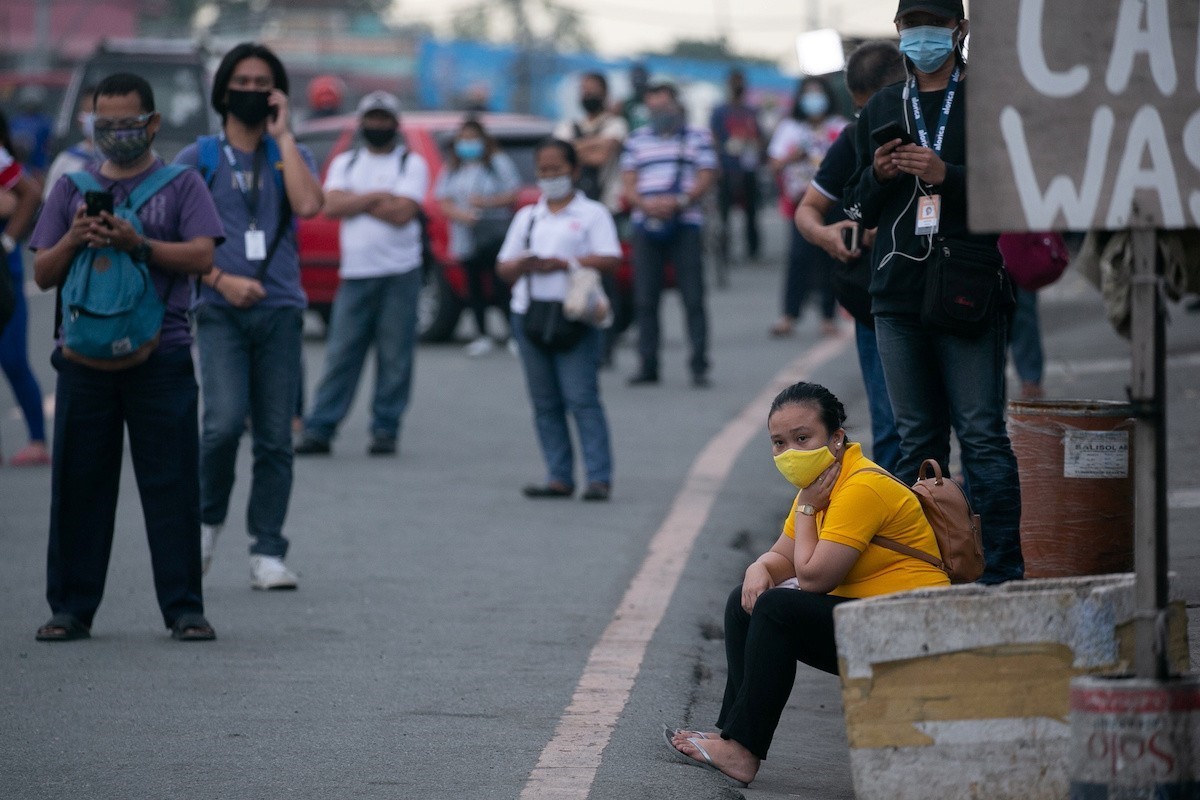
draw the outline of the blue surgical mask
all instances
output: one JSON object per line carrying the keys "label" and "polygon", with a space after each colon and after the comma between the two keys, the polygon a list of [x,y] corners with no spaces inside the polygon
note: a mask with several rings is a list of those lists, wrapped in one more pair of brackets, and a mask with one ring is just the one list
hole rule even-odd
{"label": "blue surgical mask", "polygon": [[804,116],[808,118],[819,118],[825,116],[829,110],[829,102],[827,97],[823,93],[817,92],[807,92],[800,97],[800,107]]}
{"label": "blue surgical mask", "polygon": [[539,179],[537,183],[539,190],[545,199],[552,202],[563,200],[570,196],[574,190],[574,185],[570,175],[563,175],[552,178]]}
{"label": "blue surgical mask", "polygon": [[900,51],[911,60],[918,70],[924,73],[932,73],[940,68],[953,51],[955,28],[948,28],[937,26],[921,26],[901,30],[900,35]]}
{"label": "blue surgical mask", "polygon": [[455,151],[458,157],[464,161],[468,161],[481,159],[484,153],[484,144],[482,140],[476,139],[462,139],[455,142]]}

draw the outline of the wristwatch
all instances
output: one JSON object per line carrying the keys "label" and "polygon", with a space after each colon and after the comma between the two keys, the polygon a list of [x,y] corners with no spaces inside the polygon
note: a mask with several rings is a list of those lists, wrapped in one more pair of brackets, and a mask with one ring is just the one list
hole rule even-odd
{"label": "wristwatch", "polygon": [[802,504],[797,506],[797,510],[802,514],[809,516],[815,516],[816,512],[815,507],[811,504]]}
{"label": "wristwatch", "polygon": [[143,263],[148,264],[152,254],[152,246],[146,238],[142,237],[134,247],[129,252],[131,257],[136,261]]}
{"label": "wristwatch", "polygon": [[18,246],[16,241],[12,236],[7,233],[0,234],[0,248],[2,246],[5,253],[10,254],[16,251]]}

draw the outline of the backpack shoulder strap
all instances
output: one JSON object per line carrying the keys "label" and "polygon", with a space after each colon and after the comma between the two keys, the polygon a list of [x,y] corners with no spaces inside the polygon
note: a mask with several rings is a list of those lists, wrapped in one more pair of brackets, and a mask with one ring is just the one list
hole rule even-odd
{"label": "backpack shoulder strap", "polygon": [[128,198],[128,208],[133,212],[138,211],[141,206],[173,180],[188,170],[187,165],[165,165],[145,178],[134,190]]}
{"label": "backpack shoulder strap", "polygon": [[[898,553],[922,560],[942,570],[946,569],[943,561],[925,552],[877,534],[870,540],[870,544],[875,544]],[[912,488],[886,470],[876,467],[867,467],[855,471],[851,476],[865,472],[872,472],[884,475],[901,484],[912,492]]]}
{"label": "backpack shoulder strap", "polygon": [[218,137],[214,135],[206,135],[197,138],[198,154],[197,167],[200,171],[207,185],[212,186],[219,163],[219,150]]}
{"label": "backpack shoulder strap", "polygon": [[284,186],[283,175],[283,162],[281,152],[276,141],[269,135],[265,135],[264,139],[267,158],[269,165],[272,169],[275,180],[278,187],[283,190]]}
{"label": "backpack shoulder strap", "polygon": [[67,177],[74,184],[81,194],[90,191],[103,191],[102,187],[92,174],[85,171],[67,172]]}

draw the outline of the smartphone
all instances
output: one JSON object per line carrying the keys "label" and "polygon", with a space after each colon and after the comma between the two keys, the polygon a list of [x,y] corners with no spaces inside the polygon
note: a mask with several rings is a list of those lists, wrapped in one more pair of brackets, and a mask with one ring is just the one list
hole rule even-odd
{"label": "smartphone", "polygon": [[86,208],[86,216],[97,217],[105,211],[112,215],[114,208],[114,202],[112,193],[104,191],[87,191],[84,197]]}
{"label": "smartphone", "polygon": [[841,231],[843,242],[847,250],[853,252],[859,249],[860,243],[860,226],[856,224],[855,225],[842,228]]}
{"label": "smartphone", "polygon": [[902,144],[914,144],[915,140],[911,134],[897,121],[891,121],[872,130],[871,133],[872,138],[880,147],[895,139],[900,139]]}

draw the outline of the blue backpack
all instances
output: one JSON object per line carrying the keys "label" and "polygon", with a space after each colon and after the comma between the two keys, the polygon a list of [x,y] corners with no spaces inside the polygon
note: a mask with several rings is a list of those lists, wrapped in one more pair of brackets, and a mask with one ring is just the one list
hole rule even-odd
{"label": "blue backpack", "polygon": [[[125,369],[144,362],[157,346],[165,311],[164,299],[160,298],[151,278],[147,264],[135,261],[128,252],[110,247],[100,248],[85,247],[76,252],[61,292],[63,353],[69,359],[103,371]],[[140,235],[144,231],[136,212],[154,195],[189,168],[173,165],[160,168],[142,181],[130,195],[126,202],[115,209],[115,215],[129,222]],[[104,190],[88,172],[72,172],[67,176],[81,193]]]}

